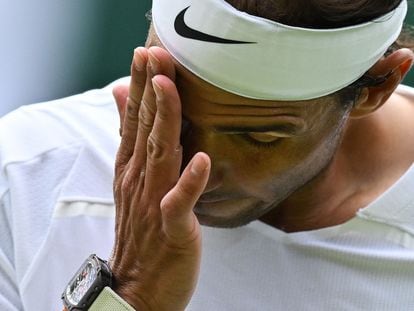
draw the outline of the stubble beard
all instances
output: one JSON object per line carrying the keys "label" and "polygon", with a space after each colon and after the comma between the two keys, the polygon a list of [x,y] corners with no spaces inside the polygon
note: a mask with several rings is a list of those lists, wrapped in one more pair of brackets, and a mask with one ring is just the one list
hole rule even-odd
{"label": "stubble beard", "polygon": [[331,165],[343,137],[345,122],[347,118],[347,114],[345,114],[340,121],[336,129],[327,139],[328,142],[314,152],[314,156],[307,159],[306,163],[295,169],[285,176],[277,183],[275,193],[271,202],[257,201],[257,202],[233,217],[217,217],[213,215],[202,215],[195,212],[201,224],[207,226],[221,228],[234,228],[246,225],[260,218],[270,211],[278,208],[281,203],[295,193],[300,191],[317,180],[317,178],[323,176],[327,171]]}

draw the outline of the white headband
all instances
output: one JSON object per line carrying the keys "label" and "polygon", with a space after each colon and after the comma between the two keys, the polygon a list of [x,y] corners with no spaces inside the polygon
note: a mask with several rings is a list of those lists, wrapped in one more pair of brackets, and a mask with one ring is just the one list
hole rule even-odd
{"label": "white headband", "polygon": [[393,11],[374,21],[353,26],[334,29],[311,29],[288,26],[239,11],[223,0],[153,0],[152,16],[156,32],[166,49],[186,68],[201,78],[226,91],[250,98],[272,100],[303,100],[315,98],[330,94],[341,89],[355,81],[377,62],[399,35],[407,10],[407,4],[405,0]]}

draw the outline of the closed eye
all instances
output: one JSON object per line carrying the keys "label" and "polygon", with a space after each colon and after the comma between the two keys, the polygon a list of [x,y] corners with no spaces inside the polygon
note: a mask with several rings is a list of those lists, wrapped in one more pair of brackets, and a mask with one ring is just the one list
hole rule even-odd
{"label": "closed eye", "polygon": [[269,132],[245,132],[247,133],[239,134],[239,135],[243,137],[248,143],[260,148],[268,148],[273,147],[279,143],[283,138],[288,137],[290,136],[286,135],[281,135],[277,133]]}
{"label": "closed eye", "polygon": [[245,134],[247,135],[251,138],[258,141],[259,142],[267,143],[275,141],[281,138],[280,134],[279,134],[272,132],[249,132]]}

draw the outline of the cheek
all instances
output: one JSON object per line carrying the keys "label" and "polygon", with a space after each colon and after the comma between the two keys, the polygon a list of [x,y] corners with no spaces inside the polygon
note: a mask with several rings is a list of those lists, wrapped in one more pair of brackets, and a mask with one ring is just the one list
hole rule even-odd
{"label": "cheek", "polygon": [[228,183],[233,182],[246,187],[255,187],[267,188],[274,180],[278,180],[299,166],[301,166],[312,153],[313,146],[310,143],[302,144],[295,143],[286,139],[274,146],[268,147],[261,147],[253,145],[240,136],[232,135],[217,135],[210,144],[206,144],[205,151],[212,157],[213,169],[222,170],[227,179]]}
{"label": "cheek", "polygon": [[312,152],[313,147],[310,143],[300,144],[294,142],[290,139],[283,139],[274,146],[266,147],[259,147],[243,141],[237,144],[230,139],[225,143],[229,146],[233,145],[232,152],[227,155],[232,158],[235,169],[243,178],[256,180],[265,179],[270,179],[278,176],[296,167],[305,161],[305,160]]}
{"label": "cheek", "polygon": [[294,190],[310,180],[328,165],[333,156],[336,144],[332,137],[322,137],[325,139],[318,139],[311,137],[296,139],[285,139],[274,147],[257,147],[245,142],[239,142],[229,137],[227,138],[222,138],[220,145],[224,147],[217,153],[216,162],[226,163],[226,171],[227,181],[236,184],[247,192],[251,192],[262,193],[264,197],[280,191],[285,192]]}
{"label": "cheek", "polygon": [[253,145],[239,135],[227,135],[193,128],[183,141],[185,159],[187,163],[196,152],[203,151],[209,155],[212,161],[212,177],[216,182],[219,178],[226,188],[241,189],[245,192],[266,194],[272,192],[277,188],[284,187],[291,189],[306,182],[327,165],[332,153],[331,142],[332,138],[320,133],[299,138],[285,138],[274,146],[266,147],[261,147]]}

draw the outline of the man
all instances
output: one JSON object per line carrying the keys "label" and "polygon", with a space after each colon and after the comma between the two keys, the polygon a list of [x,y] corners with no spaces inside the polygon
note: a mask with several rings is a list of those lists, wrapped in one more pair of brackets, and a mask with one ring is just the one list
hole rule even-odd
{"label": "man", "polygon": [[[1,193],[3,218],[0,265],[3,278],[0,305],[5,309],[41,310],[58,308],[56,297],[84,258],[92,252],[109,259],[113,275],[112,290],[137,310],[407,310],[413,307],[414,264],[413,157],[413,90],[397,86],[413,64],[414,56],[409,49],[399,49],[382,56],[398,35],[406,10],[405,0],[370,7],[364,3],[337,6],[320,1],[315,6],[299,7],[309,2],[259,2],[206,0],[197,2],[156,0],[153,5],[154,25],[150,32],[147,47],[135,50],[129,89],[119,85],[113,90],[121,117],[121,140],[116,161],[114,187],[116,211],[114,242],[112,237],[113,220],[111,163],[118,142],[114,134],[116,125],[109,96],[110,88],[90,92],[54,103],[25,108],[6,117],[1,124]],[[73,292],[85,294],[75,282],[65,292],[65,303],[70,307]],[[201,228],[199,223],[213,227],[236,227],[232,229]],[[281,25],[268,21],[275,18]],[[267,15],[277,11],[277,17]]]}

